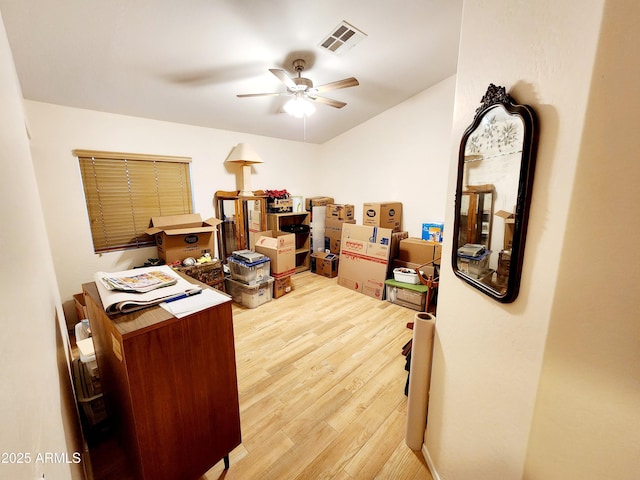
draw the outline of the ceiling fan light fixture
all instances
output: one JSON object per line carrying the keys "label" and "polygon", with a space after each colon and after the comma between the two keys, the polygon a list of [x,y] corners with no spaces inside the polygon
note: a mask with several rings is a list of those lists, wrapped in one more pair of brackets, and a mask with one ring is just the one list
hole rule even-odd
{"label": "ceiling fan light fixture", "polygon": [[294,117],[299,118],[308,117],[314,113],[316,109],[314,105],[301,94],[297,94],[285,104],[284,107],[285,112]]}

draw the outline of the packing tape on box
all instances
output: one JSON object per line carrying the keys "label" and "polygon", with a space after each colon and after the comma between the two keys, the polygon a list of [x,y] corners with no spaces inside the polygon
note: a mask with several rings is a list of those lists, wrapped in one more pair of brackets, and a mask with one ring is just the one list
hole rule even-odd
{"label": "packing tape on box", "polygon": [[424,312],[415,313],[414,320],[410,367],[407,412],[407,420],[405,442],[412,450],[421,450],[424,438],[427,419],[427,411],[433,350],[433,344],[435,329],[435,316]]}

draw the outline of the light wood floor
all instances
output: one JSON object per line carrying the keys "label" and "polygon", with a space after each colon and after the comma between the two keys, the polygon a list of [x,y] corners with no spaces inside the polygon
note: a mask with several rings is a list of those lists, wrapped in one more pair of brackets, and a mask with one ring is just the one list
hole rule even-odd
{"label": "light wood floor", "polygon": [[[403,392],[407,377],[402,347],[412,337],[405,325],[413,320],[415,312],[388,302],[376,300],[337,285],[337,281],[306,272],[293,276],[294,291],[255,309],[249,309],[234,305],[234,322],[243,443],[230,454],[230,469],[225,472],[221,461],[200,480],[253,480],[380,479],[433,480],[420,453],[410,450],[404,442],[407,399]],[[114,453],[98,445],[92,453],[95,480],[121,479],[113,471],[100,473],[105,456]]]}

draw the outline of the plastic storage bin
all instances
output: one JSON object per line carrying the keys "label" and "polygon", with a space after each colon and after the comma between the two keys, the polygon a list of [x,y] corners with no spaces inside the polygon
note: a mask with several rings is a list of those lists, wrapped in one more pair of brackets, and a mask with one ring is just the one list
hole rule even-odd
{"label": "plastic storage bin", "polygon": [[460,271],[474,278],[478,279],[485,275],[488,271],[489,259],[491,252],[490,250],[486,250],[481,254],[475,257],[464,255],[458,253],[458,267]]}
{"label": "plastic storage bin", "polygon": [[270,258],[265,256],[263,258],[254,262],[246,262],[234,257],[228,257],[228,265],[230,270],[231,278],[236,281],[250,285],[256,285],[262,283],[270,274]]}
{"label": "plastic storage bin", "polygon": [[393,270],[394,278],[397,281],[401,282],[415,285],[420,284],[420,280],[417,274],[414,269],[411,269],[403,267],[398,267]]}
{"label": "plastic storage bin", "polygon": [[231,295],[234,302],[242,305],[248,308],[255,308],[268,302],[272,299],[272,292],[274,279],[271,277],[267,277],[261,283],[254,285],[248,285],[235,280],[231,278],[226,278],[226,289],[228,294]]}
{"label": "plastic storage bin", "polygon": [[426,303],[426,299],[429,287],[421,284],[415,285],[397,281],[398,280],[389,279],[385,281],[386,287],[386,297],[389,302],[415,310],[424,311]]}
{"label": "plastic storage bin", "polygon": [[73,373],[76,389],[76,395],[78,404],[82,411],[89,427],[95,427],[108,419],[103,397],[98,383],[96,383],[96,378],[89,369],[86,364],[80,361],[80,359],[73,360]]}

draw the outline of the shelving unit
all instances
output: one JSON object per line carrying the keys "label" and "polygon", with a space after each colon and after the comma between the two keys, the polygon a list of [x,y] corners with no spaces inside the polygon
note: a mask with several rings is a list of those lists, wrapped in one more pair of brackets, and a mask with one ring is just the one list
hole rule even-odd
{"label": "shelving unit", "polygon": [[290,212],[286,213],[271,213],[267,214],[267,229],[277,231],[287,231],[287,226],[298,225],[303,225],[307,227],[305,232],[295,232],[296,248],[296,273],[302,272],[310,269],[310,247],[309,212]]}

